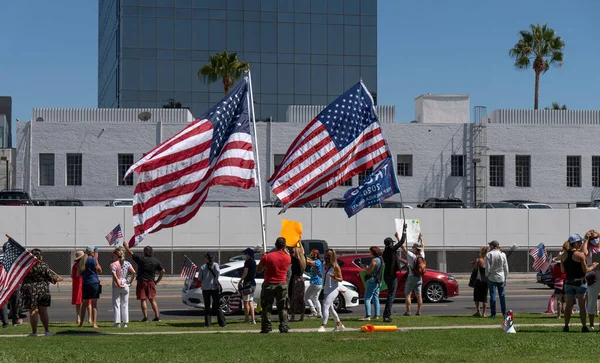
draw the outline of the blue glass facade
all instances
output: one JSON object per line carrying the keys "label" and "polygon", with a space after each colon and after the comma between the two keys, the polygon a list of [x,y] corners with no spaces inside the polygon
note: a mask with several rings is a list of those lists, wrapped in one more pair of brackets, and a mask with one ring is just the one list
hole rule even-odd
{"label": "blue glass facade", "polygon": [[377,0],[100,0],[99,23],[99,78],[98,107],[162,107],[170,98],[180,102],[185,107],[189,107],[194,115],[200,115],[223,96],[222,83],[209,84],[197,79],[197,72],[208,60],[210,55],[224,49],[234,52],[251,66],[257,119],[272,117],[276,121],[284,121],[287,106],[291,104],[327,104],[361,78],[372,92],[377,92]]}

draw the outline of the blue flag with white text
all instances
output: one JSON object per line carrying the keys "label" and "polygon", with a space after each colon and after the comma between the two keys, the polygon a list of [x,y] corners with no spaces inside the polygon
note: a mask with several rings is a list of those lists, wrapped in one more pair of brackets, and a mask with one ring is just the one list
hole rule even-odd
{"label": "blue flag with white text", "polygon": [[386,157],[373,171],[368,177],[364,179],[358,187],[348,190],[344,195],[346,202],[345,210],[349,218],[366,207],[377,204],[382,202],[391,196],[400,192],[395,175],[391,157]]}

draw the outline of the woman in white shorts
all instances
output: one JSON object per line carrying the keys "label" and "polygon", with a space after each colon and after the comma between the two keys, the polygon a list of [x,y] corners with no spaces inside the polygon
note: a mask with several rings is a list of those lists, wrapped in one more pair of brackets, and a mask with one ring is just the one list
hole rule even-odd
{"label": "woman in white shorts", "polygon": [[255,279],[257,265],[254,256],[254,249],[248,248],[243,251],[245,260],[243,273],[239,282],[238,287],[242,296],[242,300],[244,309],[245,319],[244,323],[249,324],[256,324],[253,301],[253,296],[256,284]]}

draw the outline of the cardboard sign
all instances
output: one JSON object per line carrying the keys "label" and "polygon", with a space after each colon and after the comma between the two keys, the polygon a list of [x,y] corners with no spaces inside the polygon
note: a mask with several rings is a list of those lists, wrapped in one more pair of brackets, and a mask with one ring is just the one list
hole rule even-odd
{"label": "cardboard sign", "polygon": [[301,239],[302,233],[302,224],[299,222],[283,219],[282,220],[282,224],[280,236],[286,238],[286,245],[289,247],[295,247]]}
{"label": "cardboard sign", "polygon": [[407,225],[407,243],[412,244],[418,242],[419,238],[419,234],[421,233],[420,222],[418,219],[408,220],[407,219],[405,223],[403,219],[395,219],[396,230],[401,237],[403,230],[403,224],[406,223]]}

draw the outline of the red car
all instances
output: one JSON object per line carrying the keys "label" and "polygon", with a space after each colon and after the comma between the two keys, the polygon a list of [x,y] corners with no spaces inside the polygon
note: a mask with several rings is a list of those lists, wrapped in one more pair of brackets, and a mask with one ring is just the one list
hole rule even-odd
{"label": "red car", "polygon": [[[423,278],[423,297],[426,302],[442,302],[445,298],[459,295],[459,288],[456,279],[450,274],[434,270],[428,268]],[[371,262],[372,258],[370,254],[349,254],[338,256],[338,262],[342,271],[343,279],[354,284],[358,287],[359,297],[364,298],[365,288],[358,273],[362,270],[359,266],[361,263],[368,266]],[[407,263],[405,259],[399,257],[399,262],[401,271],[397,272],[398,284],[396,294],[396,298],[405,298],[404,290],[407,278]],[[380,293],[380,298],[387,298],[387,290]]]}

